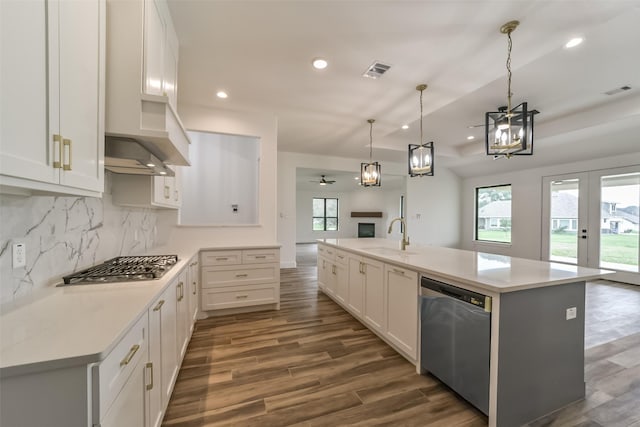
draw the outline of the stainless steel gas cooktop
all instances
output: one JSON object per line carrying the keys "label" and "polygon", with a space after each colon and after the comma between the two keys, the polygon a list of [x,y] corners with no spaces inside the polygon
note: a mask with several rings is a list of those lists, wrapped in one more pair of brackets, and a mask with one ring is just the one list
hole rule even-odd
{"label": "stainless steel gas cooktop", "polygon": [[149,256],[123,256],[114,258],[103,263],[75,273],[63,277],[64,283],[57,286],[62,286],[80,284],[92,284],[149,280],[160,278],[177,263],[178,259],[177,255],[153,255]]}

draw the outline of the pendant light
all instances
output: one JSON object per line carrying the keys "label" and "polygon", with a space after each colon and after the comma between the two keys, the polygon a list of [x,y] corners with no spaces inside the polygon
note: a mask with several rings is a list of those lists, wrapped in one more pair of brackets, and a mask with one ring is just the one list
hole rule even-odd
{"label": "pendant light", "polygon": [[487,112],[485,116],[485,136],[486,154],[495,158],[502,157],[510,158],[514,155],[533,155],[533,116],[539,112],[535,110],[528,111],[526,101],[512,109],[512,100],[511,83],[512,79],[511,64],[511,56],[512,44],[511,33],[519,26],[519,21],[514,20],[505,24],[500,28],[500,32],[508,36],[508,53],[506,65],[508,75],[507,98],[507,106],[499,107],[497,112]]}
{"label": "pendant light", "polygon": [[369,163],[361,163],[361,177],[360,181],[362,186],[368,187],[373,186],[381,186],[381,165],[377,162],[372,162],[372,133],[373,123],[376,121],[373,119],[368,119],[367,121],[370,125],[370,154]]}
{"label": "pendant light", "polygon": [[423,143],[423,105],[422,101],[423,97],[423,91],[427,88],[427,84],[421,84],[416,86],[416,90],[420,91],[420,144],[408,144],[408,164],[409,174],[411,177],[420,176],[434,176],[434,150],[433,141],[429,142]]}

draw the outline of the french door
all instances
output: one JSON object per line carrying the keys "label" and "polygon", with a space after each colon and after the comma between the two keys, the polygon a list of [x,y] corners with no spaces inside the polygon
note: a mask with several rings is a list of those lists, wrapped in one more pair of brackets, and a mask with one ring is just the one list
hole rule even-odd
{"label": "french door", "polygon": [[543,235],[542,241],[543,259],[588,267],[614,270],[618,273],[608,278],[624,282],[640,284],[640,223],[640,166],[629,167],[543,177]]}

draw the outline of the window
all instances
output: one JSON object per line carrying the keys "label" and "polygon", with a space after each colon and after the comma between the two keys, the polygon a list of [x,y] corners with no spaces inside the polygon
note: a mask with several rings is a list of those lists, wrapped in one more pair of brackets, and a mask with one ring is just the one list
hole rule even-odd
{"label": "window", "polygon": [[338,231],[338,198],[313,198],[313,231]]}
{"label": "window", "polygon": [[501,185],[497,186],[483,187],[476,188],[476,227],[475,234],[476,240],[481,241],[507,243],[511,243],[511,185]]}

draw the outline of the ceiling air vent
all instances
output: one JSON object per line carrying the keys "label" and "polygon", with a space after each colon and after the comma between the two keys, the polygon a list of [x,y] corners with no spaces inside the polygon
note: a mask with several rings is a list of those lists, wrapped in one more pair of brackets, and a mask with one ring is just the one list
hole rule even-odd
{"label": "ceiling air vent", "polygon": [[615,95],[617,94],[631,89],[631,87],[627,85],[624,86],[610,90],[604,93],[607,95]]}
{"label": "ceiling air vent", "polygon": [[391,68],[391,66],[378,61],[374,61],[374,63],[370,65],[363,75],[365,77],[376,79],[380,77]]}

